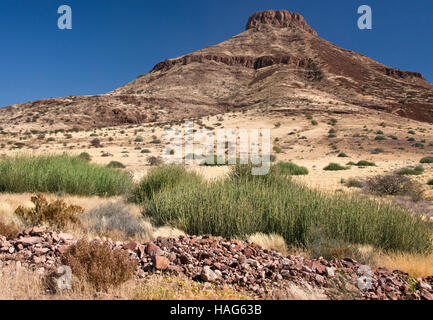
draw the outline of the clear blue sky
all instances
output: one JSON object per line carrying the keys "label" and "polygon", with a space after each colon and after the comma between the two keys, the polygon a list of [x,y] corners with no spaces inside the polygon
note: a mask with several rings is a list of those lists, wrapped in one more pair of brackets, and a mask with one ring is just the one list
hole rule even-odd
{"label": "clear blue sky", "polygon": [[[102,94],[122,85],[149,71],[157,62],[184,54],[225,40],[243,31],[248,18],[253,12],[268,9],[285,9],[301,13],[320,36],[342,47],[360,52],[388,65],[405,70],[421,72],[429,81],[433,83],[433,1],[429,0],[274,0],[221,0],[217,1],[199,0],[153,0],[0,0],[0,106],[4,106],[44,98],[73,95]],[[357,28],[357,7],[363,4],[369,4],[373,10],[373,31],[362,31]],[[63,4],[71,5],[73,13],[73,30],[62,30],[57,29],[57,8]]]}

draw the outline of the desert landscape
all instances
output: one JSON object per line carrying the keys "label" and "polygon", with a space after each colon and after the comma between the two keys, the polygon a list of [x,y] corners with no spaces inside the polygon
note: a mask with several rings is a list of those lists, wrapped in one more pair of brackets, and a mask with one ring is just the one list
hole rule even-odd
{"label": "desert landscape", "polygon": [[[356,52],[341,48],[321,38],[299,14],[279,9],[254,13],[249,19],[244,32],[214,46],[158,63],[150,72],[105,95],[53,98],[0,108],[0,299],[230,299],[314,300],[318,299],[433,300],[433,86],[419,73],[393,69]],[[269,129],[271,134],[271,170],[265,177],[250,175],[251,164],[215,164],[213,155],[201,164],[168,165],[163,162],[167,144],[165,130],[174,129],[185,135],[185,121],[193,121],[195,130]],[[72,269],[71,287],[61,291],[56,280],[63,276],[57,269],[64,264]],[[189,155],[184,152],[178,156],[182,160]]]}

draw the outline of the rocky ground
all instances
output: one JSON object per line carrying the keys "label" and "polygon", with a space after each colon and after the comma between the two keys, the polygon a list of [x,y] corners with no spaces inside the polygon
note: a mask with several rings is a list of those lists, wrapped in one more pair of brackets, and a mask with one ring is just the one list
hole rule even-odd
{"label": "rocky ground", "polygon": [[[171,273],[184,275],[194,281],[207,282],[241,291],[250,292],[259,298],[278,298],[278,293],[283,297],[282,292],[292,284],[299,286],[319,289],[330,299],[355,299],[396,300],[400,299],[433,300],[433,277],[413,279],[401,271],[390,271],[384,268],[370,269],[351,259],[328,261],[322,258],[311,260],[291,255],[285,257],[276,251],[263,249],[256,244],[238,240],[229,240],[221,238],[190,236],[182,236],[178,238],[159,238],[155,241],[146,243],[128,242],[115,242],[109,239],[97,239],[93,241],[108,241],[114,250],[119,249],[128,250],[131,257],[139,260],[135,275],[139,279],[144,279],[153,274]],[[8,240],[4,237],[0,237],[0,267],[15,265],[36,270],[42,273],[49,273],[60,265],[61,257],[76,241],[70,234],[58,233],[43,228],[35,227],[23,231],[16,240]]]}

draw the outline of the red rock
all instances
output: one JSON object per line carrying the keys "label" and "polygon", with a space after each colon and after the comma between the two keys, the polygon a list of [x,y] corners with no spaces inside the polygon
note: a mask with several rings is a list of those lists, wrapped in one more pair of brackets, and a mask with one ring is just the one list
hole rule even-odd
{"label": "red rock", "polygon": [[138,245],[137,242],[133,241],[131,241],[123,245],[123,249],[129,250],[133,251],[137,249]]}
{"label": "red rock", "polygon": [[18,240],[17,239],[17,243],[24,245],[24,246],[37,244],[43,242],[43,238],[39,237],[24,237],[26,238],[22,238]]}
{"label": "red rock", "polygon": [[155,256],[152,258],[154,266],[157,270],[166,270],[170,264],[170,260],[165,257],[161,256]]}
{"label": "red rock", "polygon": [[156,245],[154,243],[150,242],[147,246],[146,249],[146,253],[151,256],[154,251],[159,249],[160,251],[160,248]]}

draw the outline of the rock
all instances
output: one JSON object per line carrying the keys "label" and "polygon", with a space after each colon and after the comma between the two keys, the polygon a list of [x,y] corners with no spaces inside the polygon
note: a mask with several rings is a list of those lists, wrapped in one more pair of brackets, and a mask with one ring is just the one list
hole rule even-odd
{"label": "rock", "polygon": [[157,250],[158,248],[160,251],[160,248],[156,245],[153,243],[151,242],[147,245],[146,250],[147,255],[152,255],[153,251]]}
{"label": "rock", "polygon": [[22,238],[18,240],[17,239],[17,243],[21,244],[25,246],[27,246],[41,243],[43,242],[43,238],[39,237],[25,237],[27,238]]}
{"label": "rock", "polygon": [[305,265],[302,266],[302,271],[309,273],[312,273],[313,272],[312,269]]}
{"label": "rock", "polygon": [[137,242],[133,241],[131,241],[123,245],[123,249],[129,250],[133,251],[137,249],[138,245]]}
{"label": "rock", "polygon": [[432,286],[425,282],[421,279],[416,279],[418,280],[418,284],[417,285],[418,289],[422,290],[426,290],[430,291],[432,290]]}
{"label": "rock", "polygon": [[170,264],[170,260],[167,258],[166,257],[157,255],[158,256],[153,256],[153,259],[152,257],[154,267],[158,270],[166,270]]}
{"label": "rock", "polygon": [[212,270],[211,270],[209,266],[205,266],[202,270],[201,274],[200,275],[201,279],[206,282],[214,282],[219,278],[217,274]]}
{"label": "rock", "polygon": [[326,275],[331,278],[333,278],[335,275],[334,270],[330,267],[326,267]]}

